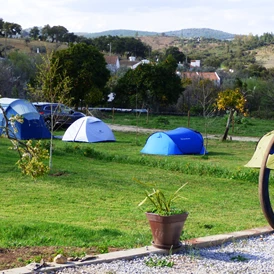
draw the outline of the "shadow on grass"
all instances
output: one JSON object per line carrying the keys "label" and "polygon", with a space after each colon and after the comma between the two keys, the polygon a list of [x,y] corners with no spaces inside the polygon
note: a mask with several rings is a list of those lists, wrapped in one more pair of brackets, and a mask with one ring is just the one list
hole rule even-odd
{"label": "shadow on grass", "polygon": [[214,152],[210,151],[210,153],[209,151],[207,155],[210,156],[226,155],[233,155],[233,153],[221,152]]}
{"label": "shadow on grass", "polygon": [[76,226],[57,223],[41,222],[37,222],[28,224],[24,223],[17,224],[3,223],[1,224],[0,233],[2,246],[9,247],[32,246],[70,246],[85,247],[105,245],[106,244],[111,243],[112,239],[122,236],[126,238],[128,236],[116,229],[110,229],[106,228],[97,230],[84,228]]}

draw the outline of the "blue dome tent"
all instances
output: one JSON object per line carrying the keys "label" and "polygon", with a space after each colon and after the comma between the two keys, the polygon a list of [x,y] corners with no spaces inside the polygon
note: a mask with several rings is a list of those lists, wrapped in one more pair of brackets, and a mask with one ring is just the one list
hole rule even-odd
{"label": "blue dome tent", "polygon": [[[23,116],[23,123],[15,122],[15,126],[18,132],[14,132],[13,128],[9,124],[9,128],[11,131],[11,136],[16,138],[20,140],[39,139],[50,139],[51,135],[48,129],[45,124],[43,117],[39,114],[35,107],[28,101],[23,99],[7,98],[0,98],[0,104],[3,108],[6,114],[7,118],[14,116],[17,114]],[[4,130],[3,126],[5,126],[5,121],[4,116],[2,110],[0,110],[0,136]]]}
{"label": "blue dome tent", "polygon": [[207,153],[207,152],[204,146],[204,142],[202,134],[196,131],[186,128],[179,128],[164,132],[156,132],[149,136],[144,147],[141,151],[141,153],[149,154],[168,155],[179,155],[196,154],[200,154],[202,155]]}

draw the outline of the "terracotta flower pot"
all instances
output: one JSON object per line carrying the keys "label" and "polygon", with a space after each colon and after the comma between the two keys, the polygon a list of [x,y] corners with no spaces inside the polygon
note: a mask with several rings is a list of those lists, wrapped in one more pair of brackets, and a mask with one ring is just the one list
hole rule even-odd
{"label": "terracotta flower pot", "polygon": [[169,216],[161,216],[157,214],[147,212],[146,215],[150,225],[152,233],[153,239],[152,245],[158,248],[165,249],[175,249],[181,246],[182,244],[180,240],[181,233],[183,229],[184,224],[188,216],[188,213],[178,214],[173,215]]}

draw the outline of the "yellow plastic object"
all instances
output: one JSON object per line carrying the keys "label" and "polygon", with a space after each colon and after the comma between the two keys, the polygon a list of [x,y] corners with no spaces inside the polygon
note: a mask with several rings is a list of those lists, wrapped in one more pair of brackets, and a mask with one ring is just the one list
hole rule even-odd
{"label": "yellow plastic object", "polygon": [[[272,139],[274,135],[274,131],[271,131],[263,136],[259,141],[257,145],[256,149],[252,157],[249,162],[245,165],[245,167],[260,168],[263,158],[264,155],[269,142],[272,142]],[[274,169],[274,155],[269,155],[269,157],[267,163],[267,168],[272,169]]]}

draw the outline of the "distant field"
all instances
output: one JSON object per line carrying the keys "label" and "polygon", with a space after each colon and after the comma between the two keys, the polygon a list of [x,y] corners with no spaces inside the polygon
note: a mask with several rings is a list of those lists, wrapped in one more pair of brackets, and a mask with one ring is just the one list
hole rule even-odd
{"label": "distant field", "polygon": [[257,54],[256,57],[256,61],[260,63],[260,64],[268,69],[270,68],[274,68],[274,47],[273,45],[269,45],[271,46],[264,47],[260,49],[256,50]]}
{"label": "distant field", "polygon": [[178,37],[174,37],[166,36],[168,37],[162,36],[144,36],[139,38],[142,42],[152,47],[152,50],[162,50],[169,47],[174,46],[181,48],[180,47],[180,41]]}
{"label": "distant field", "polygon": [[0,39],[0,47],[3,47],[4,45],[8,45],[6,46],[11,47],[11,51],[20,49],[19,50],[26,53],[30,53],[32,47],[45,47],[47,50],[67,48],[68,47],[64,44],[44,42],[45,41],[31,41],[28,43],[25,42],[25,39],[14,39],[8,38],[6,39],[2,37]]}

